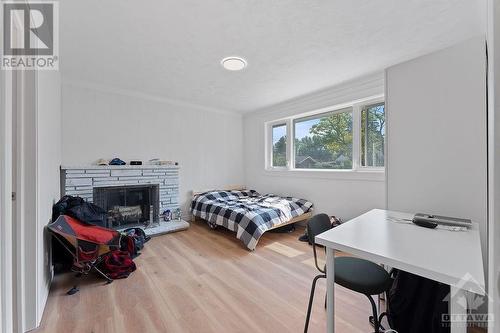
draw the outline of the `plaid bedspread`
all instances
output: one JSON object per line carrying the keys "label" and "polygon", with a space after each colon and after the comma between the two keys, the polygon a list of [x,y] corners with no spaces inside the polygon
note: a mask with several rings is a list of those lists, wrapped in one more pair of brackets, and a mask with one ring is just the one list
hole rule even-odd
{"label": "plaid bedspread", "polygon": [[213,224],[219,225],[236,232],[236,237],[242,241],[250,250],[254,250],[260,237],[265,232],[273,227],[287,222],[293,218],[307,212],[312,208],[313,204],[306,200],[289,197],[281,197],[271,194],[261,195],[257,192],[252,190],[245,190],[243,191],[213,191],[200,194],[195,197],[192,202],[191,207],[192,214]]}

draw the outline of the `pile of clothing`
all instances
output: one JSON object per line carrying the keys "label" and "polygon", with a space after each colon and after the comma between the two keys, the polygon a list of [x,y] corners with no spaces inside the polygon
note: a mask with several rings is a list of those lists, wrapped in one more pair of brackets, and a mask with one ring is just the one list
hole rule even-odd
{"label": "pile of clothing", "polygon": [[[130,228],[120,232],[117,246],[110,247],[108,252],[99,256],[96,267],[101,271],[111,280],[129,277],[128,276],[137,269],[133,259],[139,255],[145,244],[150,239],[141,228]],[[63,221],[64,225],[72,229],[75,239],[82,234],[87,234],[87,240],[79,239],[80,243],[87,241],[92,238],[92,229],[97,231],[96,226],[102,231],[106,231],[117,233],[115,230],[107,229],[107,214],[102,208],[90,203],[79,197],[68,196],[64,196],[52,207],[52,220],[54,224],[62,214],[70,218],[66,221]],[[58,272],[70,269],[78,271],[78,261],[81,259],[69,250],[67,245],[54,237],[52,242],[53,264]],[[62,231],[60,226],[51,228],[55,232]],[[77,253],[79,248],[75,248]]]}

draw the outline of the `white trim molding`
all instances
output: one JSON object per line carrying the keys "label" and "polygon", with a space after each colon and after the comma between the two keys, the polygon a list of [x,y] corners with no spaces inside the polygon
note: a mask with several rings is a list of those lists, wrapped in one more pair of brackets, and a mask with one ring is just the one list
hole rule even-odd
{"label": "white trim molding", "polygon": [[174,106],[185,107],[198,110],[200,111],[211,112],[228,115],[242,117],[240,112],[224,109],[220,109],[201,105],[181,100],[146,93],[134,90],[124,89],[119,87],[101,84],[94,82],[67,79],[63,79],[62,86],[66,85],[100,92],[110,94],[112,94],[130,97],[151,101],[169,104]]}
{"label": "white trim molding", "polygon": [[13,301],[13,267],[12,248],[13,244],[12,213],[12,109],[12,71],[0,71],[0,222],[0,312],[0,333],[9,333],[13,331],[14,324]]}

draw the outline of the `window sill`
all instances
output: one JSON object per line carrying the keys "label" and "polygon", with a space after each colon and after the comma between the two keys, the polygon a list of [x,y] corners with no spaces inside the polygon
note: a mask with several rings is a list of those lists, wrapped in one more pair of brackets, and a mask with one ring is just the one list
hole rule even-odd
{"label": "window sill", "polygon": [[264,175],[271,176],[301,178],[307,178],[328,179],[354,181],[360,181],[385,182],[385,170],[381,169],[369,170],[363,169],[351,170],[353,169],[343,170],[338,170],[296,169],[274,168],[268,168],[264,170]]}

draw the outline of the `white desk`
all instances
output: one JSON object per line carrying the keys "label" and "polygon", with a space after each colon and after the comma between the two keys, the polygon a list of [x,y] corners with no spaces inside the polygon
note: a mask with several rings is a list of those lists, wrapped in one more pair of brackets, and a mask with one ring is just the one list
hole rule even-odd
{"label": "white desk", "polygon": [[[411,219],[413,214],[374,209],[335,228],[316,236],[316,243],[326,246],[327,259],[327,332],[334,333],[334,258],[335,250],[343,251],[379,264],[383,264],[443,283],[450,285],[451,289],[450,314],[464,314],[466,310],[458,303],[466,290],[483,296],[485,284],[479,233],[476,223],[471,230],[463,231],[454,231],[424,228],[408,223],[398,223],[393,220]],[[451,333],[462,332],[467,332],[464,323],[451,322]]]}

